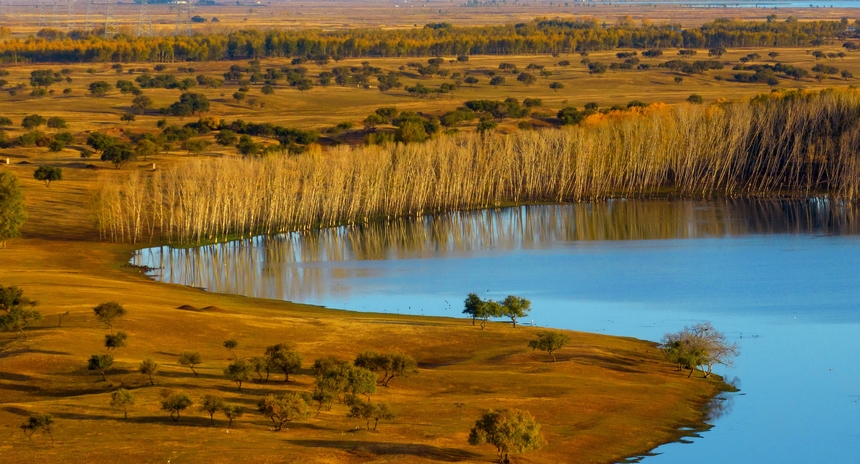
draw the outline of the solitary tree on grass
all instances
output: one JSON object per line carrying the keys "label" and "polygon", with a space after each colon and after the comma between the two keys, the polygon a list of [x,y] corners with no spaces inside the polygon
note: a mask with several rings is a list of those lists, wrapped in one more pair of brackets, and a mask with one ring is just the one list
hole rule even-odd
{"label": "solitary tree on grass", "polygon": [[45,182],[46,187],[49,187],[51,182],[57,180],[62,180],[62,173],[61,169],[57,167],[45,166],[41,166],[36,169],[33,175],[34,179]]}
{"label": "solitary tree on grass", "polygon": [[111,393],[111,400],[110,405],[113,407],[118,407],[123,409],[124,414],[124,418],[127,419],[128,415],[127,413],[128,407],[134,405],[137,399],[128,390],[121,388]]}
{"label": "solitary tree on grass", "polygon": [[236,383],[239,390],[241,391],[242,384],[250,380],[253,367],[245,361],[240,359],[233,362],[228,367],[224,369],[224,375],[230,380]]}
{"label": "solitary tree on grass", "polygon": [[269,395],[265,398],[261,399],[258,404],[258,410],[266,417],[270,418],[275,425],[273,430],[280,431],[287,422],[306,419],[310,416],[310,411],[309,406],[303,397],[296,393],[291,392],[278,395]]}
{"label": "solitary tree on grass", "polygon": [[469,444],[475,446],[483,444],[491,444],[496,447],[500,464],[509,462],[509,454],[520,453],[527,451],[539,449],[546,443],[540,433],[540,426],[529,412],[514,409],[490,410],[477,420],[468,437]]}
{"label": "solitary tree on grass", "polygon": [[193,402],[187,394],[179,392],[181,393],[172,393],[161,401],[161,409],[170,413],[171,417],[175,422],[179,420],[181,412],[193,405]]}
{"label": "solitary tree on grass", "polygon": [[220,410],[224,408],[224,402],[223,398],[217,396],[211,395],[205,395],[200,406],[200,411],[204,411],[210,414],[210,421],[213,426],[214,424],[214,414]]}
{"label": "solitary tree on grass", "polygon": [[536,339],[530,341],[528,346],[534,350],[538,349],[547,352],[551,357],[553,362],[556,362],[554,352],[561,349],[570,342],[570,338],[565,334],[558,332],[542,332],[544,333],[539,333]]}
{"label": "solitary tree on grass", "polygon": [[238,342],[234,339],[230,339],[223,342],[223,346],[228,350],[229,350],[234,360],[237,359],[237,358],[234,351],[237,346],[238,346]]}
{"label": "solitary tree on grass", "polygon": [[54,444],[53,434],[52,436],[54,422],[50,414],[32,413],[29,417],[23,424],[19,426],[27,437],[31,440],[33,435],[38,432],[41,431],[50,437],[52,445]]}
{"label": "solitary tree on grass", "polygon": [[274,369],[281,370],[285,375],[285,382],[289,382],[289,375],[301,368],[301,356],[296,352],[287,348],[286,344],[277,344],[272,346],[267,347],[265,354],[269,366]]}
{"label": "solitary tree on grass", "polygon": [[190,368],[194,375],[197,376],[198,374],[195,369],[195,366],[201,364],[201,355],[197,352],[190,351],[186,351],[181,353],[178,360],[179,364]]}
{"label": "solitary tree on grass", "polygon": [[108,326],[111,331],[115,322],[120,318],[126,315],[127,311],[118,303],[114,301],[102,303],[93,308],[94,313],[98,320]]}
{"label": "solitary tree on grass", "polygon": [[127,345],[127,337],[126,333],[122,331],[119,331],[115,334],[111,334],[105,335],[105,346],[109,352],[110,352],[117,348],[124,347]]}
{"label": "solitary tree on grass", "polygon": [[243,415],[243,407],[236,405],[225,405],[221,410],[223,414],[227,417],[228,421],[228,427],[229,429],[232,425],[233,420],[238,418]]}
{"label": "solitary tree on grass", "polygon": [[531,309],[531,302],[527,299],[513,295],[509,295],[502,303],[502,315],[511,319],[512,320],[513,328],[516,328],[516,322],[518,318],[526,317],[529,313]]}
{"label": "solitary tree on grass", "polygon": [[475,321],[479,310],[479,306],[484,303],[478,295],[474,293],[469,293],[464,303],[464,309],[461,313],[469,315],[472,317],[472,325],[475,325]]}
{"label": "solitary tree on grass", "polygon": [[92,355],[88,362],[87,366],[88,370],[93,371],[101,375],[104,381],[106,381],[106,370],[110,368],[113,364],[114,360],[113,356],[110,354],[103,354],[101,355]]}
{"label": "solitary tree on grass", "polygon": [[148,376],[151,385],[154,385],[153,375],[160,369],[160,365],[148,358],[141,362],[138,369],[140,373]]}
{"label": "solitary tree on grass", "polygon": [[20,233],[20,230],[27,217],[23,194],[20,185],[16,176],[10,172],[0,171],[0,248],[5,248],[5,243],[8,239],[18,237]]}
{"label": "solitary tree on grass", "polygon": [[23,290],[14,286],[6,287],[0,286],[0,331],[9,332],[18,332],[23,338],[27,338],[24,329],[35,322],[41,320],[41,313],[32,309],[38,302],[23,296]]}

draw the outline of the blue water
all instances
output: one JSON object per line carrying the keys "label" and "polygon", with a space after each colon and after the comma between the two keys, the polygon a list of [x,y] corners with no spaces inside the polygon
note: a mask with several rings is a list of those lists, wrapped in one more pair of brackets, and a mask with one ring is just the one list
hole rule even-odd
{"label": "blue water", "polygon": [[653,339],[696,322],[708,321],[740,345],[741,353],[732,367],[717,370],[728,379],[736,379],[741,391],[732,395],[730,410],[690,444],[663,445],[643,463],[706,462],[860,463],[860,241],[857,211],[819,202],[694,203],[690,202],[611,202],[603,204],[526,207],[450,215],[362,229],[350,228],[250,240],[190,250],[153,249],[140,251],[132,262],[165,268],[155,274],[161,280],[256,296],[288,299],[346,309],[458,317],[467,292],[498,300],[512,293],[531,299],[533,310],[524,323]]}

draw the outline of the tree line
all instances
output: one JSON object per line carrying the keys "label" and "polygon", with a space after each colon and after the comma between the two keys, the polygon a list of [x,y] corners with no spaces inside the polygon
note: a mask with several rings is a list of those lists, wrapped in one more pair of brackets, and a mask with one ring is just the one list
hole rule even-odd
{"label": "tree line", "polygon": [[260,30],[248,29],[224,33],[161,37],[134,37],[123,34],[107,39],[93,31],[73,31],[69,33],[48,29],[26,39],[8,39],[0,43],[0,60],[7,62],[131,62],[204,61],[285,57],[301,57],[324,60],[351,57],[406,57],[454,55],[496,55],[565,53],[620,48],[690,48],[821,45],[828,40],[852,36],[849,21],[799,21],[792,16],[781,22],[774,18],[762,23],[721,19],[700,26],[686,29],[676,24],[634,26],[630,24],[606,25],[593,18],[576,19],[538,19],[525,23],[484,26],[452,26],[448,24],[429,24],[422,28],[406,29],[357,29],[328,31],[317,29],[294,30],[284,29]]}
{"label": "tree line", "polygon": [[191,243],[340,225],[530,201],[572,201],[621,195],[637,196],[669,191],[684,197],[797,195],[827,193],[850,202],[860,197],[860,174],[854,149],[860,142],[860,92],[851,89],[816,92],[787,91],[761,95],[751,101],[711,105],[682,105],[671,107],[631,102],[627,111],[604,113],[587,109],[566,112],[576,124],[562,130],[526,131],[498,137],[484,137],[479,134],[434,137],[424,144],[390,144],[362,147],[336,147],[329,152],[314,151],[289,157],[193,161],[151,174],[133,173],[123,182],[103,185],[93,208],[104,239],[133,242],[151,240]]}

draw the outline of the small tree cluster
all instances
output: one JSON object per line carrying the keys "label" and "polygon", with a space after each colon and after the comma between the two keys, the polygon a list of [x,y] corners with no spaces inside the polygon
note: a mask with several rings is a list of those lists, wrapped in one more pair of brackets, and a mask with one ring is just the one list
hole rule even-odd
{"label": "small tree cluster", "polygon": [[472,324],[474,325],[476,320],[480,320],[480,324],[482,331],[490,318],[506,317],[511,319],[514,328],[516,328],[517,319],[527,316],[531,309],[531,302],[527,299],[513,295],[506,297],[501,303],[490,300],[483,300],[474,293],[470,293],[464,302],[464,308],[463,313],[472,317]]}
{"label": "small tree cluster", "polygon": [[734,357],[739,354],[739,346],[735,343],[729,343],[723,333],[718,331],[708,322],[704,322],[685,328],[679,332],[665,334],[662,340],[661,347],[667,360],[678,365],[679,371],[685,368],[690,370],[688,377],[691,377],[695,369],[700,369],[706,379],[711,375],[714,364],[722,364],[730,367]]}

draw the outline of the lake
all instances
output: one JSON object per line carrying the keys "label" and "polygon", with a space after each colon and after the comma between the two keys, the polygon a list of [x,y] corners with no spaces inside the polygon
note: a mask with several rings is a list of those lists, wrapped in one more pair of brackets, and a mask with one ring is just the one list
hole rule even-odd
{"label": "lake", "polygon": [[860,455],[860,209],[821,198],[800,201],[727,200],[707,202],[651,200],[618,200],[570,205],[540,205],[448,214],[372,225],[263,237],[189,249],[153,248],[138,251],[131,262],[158,268],[152,275],[156,280],[257,297],[276,298],[352,310],[460,317],[464,299],[470,291],[495,300],[512,293],[531,299],[533,310],[523,323],[657,340],[688,325],[707,320],[741,346],[734,367],[716,369],[741,389],[727,398],[725,414],[711,421],[715,427],[688,441],[661,446],[643,463],[708,462],[859,463]]}

